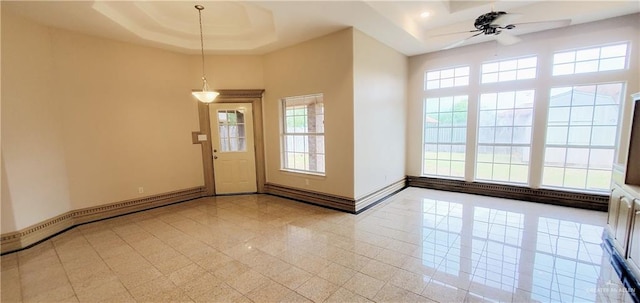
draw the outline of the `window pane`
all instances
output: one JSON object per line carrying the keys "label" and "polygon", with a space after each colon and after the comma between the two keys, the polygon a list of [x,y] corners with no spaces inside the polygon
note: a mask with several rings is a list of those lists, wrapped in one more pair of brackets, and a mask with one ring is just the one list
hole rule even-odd
{"label": "window pane", "polygon": [[451,112],[453,109],[453,98],[451,97],[442,97],[444,98],[440,98],[440,112]]}
{"label": "window pane", "polygon": [[438,147],[438,153],[437,158],[440,160],[451,160],[451,145],[440,144]]}
{"label": "window pane", "polygon": [[616,57],[618,58],[613,58],[605,59],[601,60],[600,63],[599,70],[602,71],[615,70],[624,69],[625,67],[625,57]]}
{"label": "window pane", "polygon": [[483,74],[482,77],[482,83],[491,83],[498,82],[498,73],[489,73],[487,74]]}
{"label": "window pane", "polygon": [[495,143],[512,143],[512,136],[513,128],[511,127],[496,127],[495,136]]}
{"label": "window pane", "polygon": [[567,64],[562,64],[554,65],[553,68],[553,75],[567,75],[572,74],[574,73],[575,63],[565,63]]}
{"label": "window pane", "polygon": [[549,144],[566,144],[567,142],[568,127],[548,127],[547,130],[547,134],[546,143]]}
{"label": "window pane", "polygon": [[617,126],[595,126],[592,130],[591,144],[595,146],[607,146],[614,147],[615,143]]}
{"label": "window pane", "polygon": [[571,51],[573,52],[556,53],[554,56],[554,64],[562,63],[573,62],[575,61],[575,52]]}
{"label": "window pane", "polygon": [[432,89],[438,89],[440,86],[439,82],[441,81],[437,80],[426,81],[426,88],[427,90]]}
{"label": "window pane", "polygon": [[598,71],[598,60],[590,60],[592,61],[576,62],[575,67],[575,73],[580,73],[593,72]]}
{"label": "window pane", "polygon": [[564,182],[564,187],[575,188],[585,188],[586,183],[587,169],[579,169],[567,168],[565,169]]}
{"label": "window pane", "polygon": [[456,68],[455,71],[455,75],[456,77],[463,76],[468,76],[470,68],[467,66],[468,67],[464,67]]}
{"label": "window pane", "polygon": [[454,69],[445,69],[447,70],[442,70],[440,73],[440,77],[441,79],[446,78],[450,78],[454,77]]}
{"label": "window pane", "polygon": [[545,161],[544,165],[547,166],[565,167],[566,152],[567,148],[546,148],[545,151]]}
{"label": "window pane", "polygon": [[589,168],[611,170],[614,159],[614,149],[592,149],[590,153],[589,164]]}
{"label": "window pane", "polygon": [[517,60],[505,60],[507,61],[503,61],[499,62],[499,67],[500,71],[511,70],[515,70],[517,67]]}
{"label": "window pane", "polygon": [[589,148],[567,148],[566,166],[574,167],[579,168],[584,168],[588,167],[589,155]]}
{"label": "window pane", "polygon": [[496,111],[480,111],[479,121],[479,125],[482,126],[495,126],[496,115]]}
{"label": "window pane", "polygon": [[452,87],[454,86],[454,82],[453,78],[446,78],[448,79],[444,79],[440,80],[440,87],[443,88]]}
{"label": "window pane", "polygon": [[465,159],[465,146],[463,145],[452,145],[451,153],[452,151],[451,158],[453,160],[460,161],[464,161]]}
{"label": "window pane", "polygon": [[480,100],[480,109],[482,110],[495,109],[496,107],[497,98],[497,94],[482,94]]}
{"label": "window pane", "polygon": [[513,143],[516,144],[529,144],[531,141],[531,127],[514,127],[513,130]]}
{"label": "window pane", "polygon": [[570,108],[568,107],[551,107],[553,108],[549,108],[549,110],[548,115],[549,113],[548,121],[549,125],[553,125],[557,124],[562,125],[567,125],[569,122],[570,112]]}
{"label": "window pane", "polygon": [[439,104],[439,100],[436,98],[429,98],[425,100],[425,112],[428,113],[436,113],[438,112]]}
{"label": "window pane", "polygon": [[510,180],[508,181],[519,183],[526,183],[528,179],[528,166],[524,165],[511,165],[510,170]]}
{"label": "window pane", "polygon": [[562,167],[545,167],[543,177],[543,184],[548,186],[552,186],[561,187],[564,185],[564,168]]}
{"label": "window pane", "polygon": [[429,128],[425,128],[425,133],[424,131],[425,136],[424,141],[426,143],[436,143],[438,140],[438,128],[430,127]]}
{"label": "window pane", "polygon": [[452,138],[451,142],[456,143],[462,143],[466,142],[466,128],[453,128],[452,131]]}
{"label": "window pane", "polygon": [[589,49],[577,51],[576,56],[576,61],[583,61],[587,60],[598,59],[600,50],[599,48],[594,48],[596,49]]}
{"label": "window pane", "polygon": [[493,170],[492,165],[491,163],[478,163],[477,165],[476,174],[476,178],[479,179],[483,179],[488,180],[492,179]]}
{"label": "window pane", "polygon": [[570,127],[569,129],[568,140],[568,144],[573,145],[589,145],[590,141],[591,133],[591,127],[579,127],[575,126],[577,127]]}
{"label": "window pane", "polygon": [[587,186],[586,184],[587,189],[602,191],[606,191],[609,190],[611,182],[611,170],[609,169],[607,170],[588,170],[587,179]]}
{"label": "window pane", "polygon": [[516,80],[517,74],[518,73],[514,70],[512,71],[508,71],[500,72],[498,76],[499,82]]}
{"label": "window pane", "polygon": [[452,129],[450,128],[444,128],[440,127],[439,130],[438,142],[443,143],[449,143],[451,142],[452,134]]}
{"label": "window pane", "polygon": [[525,69],[519,70],[517,72],[517,78],[518,80],[525,79],[534,79],[536,76],[536,69],[534,68],[527,68],[529,69]]}
{"label": "window pane", "polygon": [[469,77],[467,76],[463,76],[465,77],[456,77],[454,80],[454,86],[465,86],[469,84]]}
{"label": "window pane", "polygon": [[627,48],[627,44],[619,44],[621,45],[617,45],[605,47],[604,46],[601,50],[601,58],[620,57],[625,57],[626,55]]}
{"label": "window pane", "polygon": [[494,127],[482,127],[477,131],[479,131],[478,140],[479,143],[494,143],[495,129]]}

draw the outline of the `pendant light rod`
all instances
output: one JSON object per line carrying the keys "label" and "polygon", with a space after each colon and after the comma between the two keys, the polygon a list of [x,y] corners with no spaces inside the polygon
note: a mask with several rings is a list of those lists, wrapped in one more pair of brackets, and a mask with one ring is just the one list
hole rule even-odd
{"label": "pendant light rod", "polygon": [[198,11],[199,15],[200,38],[201,42],[201,55],[202,69],[202,73],[204,79],[205,77],[205,71],[204,52],[203,35],[202,16],[202,10],[204,10],[204,6],[200,5],[195,5],[195,7]]}
{"label": "pendant light rod", "polygon": [[203,35],[202,16],[202,10],[204,10],[204,6],[200,5],[193,6],[198,10],[199,18],[200,33],[201,51],[202,75],[203,87],[201,91],[193,91],[192,94],[195,97],[200,101],[204,103],[210,103],[214,101],[219,94],[219,93],[211,90],[207,82],[205,74],[205,64]]}

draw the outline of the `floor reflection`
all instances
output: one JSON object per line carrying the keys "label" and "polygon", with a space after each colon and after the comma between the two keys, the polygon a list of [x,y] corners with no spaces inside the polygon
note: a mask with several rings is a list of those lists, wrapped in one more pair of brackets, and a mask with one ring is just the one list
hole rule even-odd
{"label": "floor reflection", "polygon": [[[545,215],[529,205],[525,208],[519,207],[515,201],[478,197],[465,202],[425,198],[421,199],[423,243],[418,254],[423,266],[434,269],[431,282],[445,288],[455,288],[468,289],[466,300],[530,302],[596,302],[608,297],[611,301],[624,300],[624,296],[616,297],[600,291],[614,284],[620,290],[621,286],[611,274],[611,267],[601,245],[604,220],[588,221],[593,218],[575,219],[580,217],[576,210],[565,208],[556,208],[560,212]],[[601,273],[604,266],[609,273],[608,279]]]}

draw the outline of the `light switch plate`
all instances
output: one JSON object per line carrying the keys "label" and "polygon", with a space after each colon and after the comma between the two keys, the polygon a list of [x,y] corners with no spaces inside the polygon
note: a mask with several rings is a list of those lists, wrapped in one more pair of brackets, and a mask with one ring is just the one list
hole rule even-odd
{"label": "light switch plate", "polygon": [[197,137],[198,141],[202,142],[203,141],[207,141],[207,135],[205,134],[199,134]]}

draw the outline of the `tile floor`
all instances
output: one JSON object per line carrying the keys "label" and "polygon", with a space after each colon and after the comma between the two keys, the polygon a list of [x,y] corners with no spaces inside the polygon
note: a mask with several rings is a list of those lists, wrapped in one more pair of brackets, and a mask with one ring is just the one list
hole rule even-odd
{"label": "tile floor", "polygon": [[478,196],[414,188],[409,188],[357,216],[267,195],[230,196],[201,199],[80,226],[24,251],[2,256],[1,302],[346,302],[479,302],[490,301],[513,302],[632,302],[610,265],[600,244],[606,217],[605,213]]}

